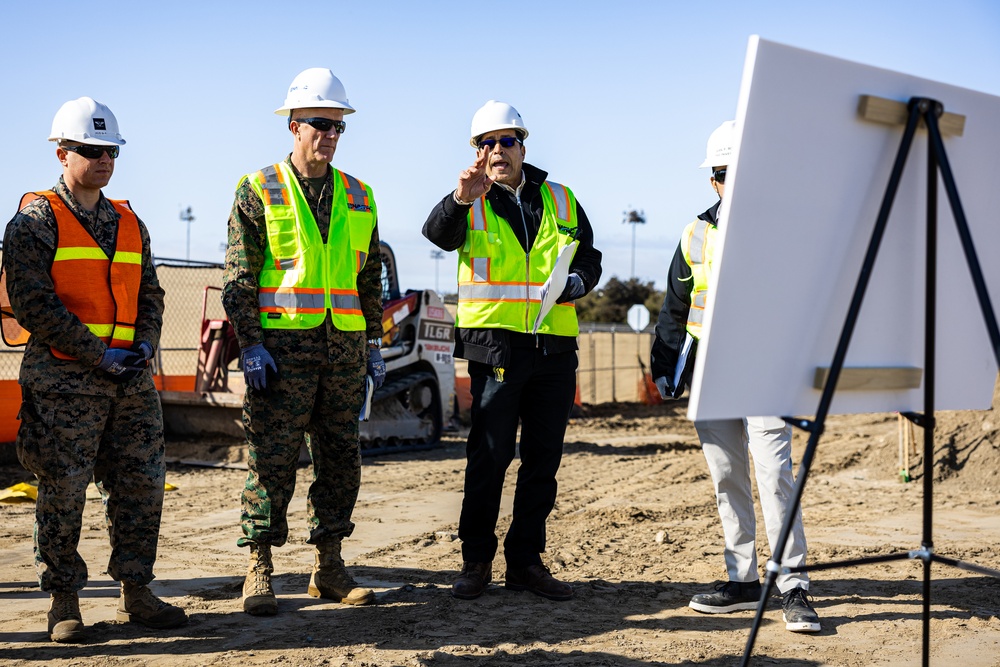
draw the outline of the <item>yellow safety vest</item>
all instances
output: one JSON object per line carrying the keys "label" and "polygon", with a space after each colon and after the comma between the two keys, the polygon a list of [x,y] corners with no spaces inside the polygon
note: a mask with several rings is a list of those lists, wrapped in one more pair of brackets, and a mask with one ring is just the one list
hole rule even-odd
{"label": "yellow safety vest", "polygon": [[328,310],[337,329],[348,331],[364,330],[366,326],[357,289],[357,276],[365,264],[377,218],[375,201],[370,187],[333,167],[333,202],[327,243],[323,243],[319,229],[300,185],[289,164],[281,162],[244,177],[263,202],[267,235],[263,267],[258,278],[261,326],[266,329],[309,329],[323,324]]}
{"label": "yellow safety vest", "polygon": [[[458,271],[458,303],[455,326],[461,328],[497,328],[530,334],[541,305],[541,288],[550,275],[561,250],[575,240],[578,224],[575,197],[569,188],[547,180],[542,186],[543,212],[541,223],[532,247],[525,253],[511,228],[510,223],[496,215],[485,196],[478,199],[469,210],[466,242],[459,252]],[[577,337],[579,330],[574,303],[556,304],[541,323],[538,333]]]}
{"label": "yellow safety vest", "polygon": [[692,271],[692,284],[691,301],[686,328],[693,338],[700,340],[712,266],[716,244],[717,226],[699,218],[685,228],[681,240],[683,256]]}

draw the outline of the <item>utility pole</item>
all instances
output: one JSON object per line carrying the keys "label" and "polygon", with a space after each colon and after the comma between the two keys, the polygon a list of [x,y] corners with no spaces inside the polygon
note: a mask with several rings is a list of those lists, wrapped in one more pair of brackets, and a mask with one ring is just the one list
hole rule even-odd
{"label": "utility pole", "polygon": [[195,219],[192,213],[192,208],[189,206],[179,214],[180,220],[187,223],[187,232],[186,255],[186,260],[190,261],[190,225]]}
{"label": "utility pole", "polygon": [[632,224],[632,230],[631,268],[630,277],[634,279],[636,275],[635,272],[635,233],[636,225],[646,223],[646,218],[644,212],[632,209],[623,212],[623,224]]}
{"label": "utility pole", "polygon": [[445,256],[443,251],[435,249],[436,250],[431,250],[430,256],[432,260],[435,260],[435,291],[440,294],[439,283],[438,275],[440,262]]}

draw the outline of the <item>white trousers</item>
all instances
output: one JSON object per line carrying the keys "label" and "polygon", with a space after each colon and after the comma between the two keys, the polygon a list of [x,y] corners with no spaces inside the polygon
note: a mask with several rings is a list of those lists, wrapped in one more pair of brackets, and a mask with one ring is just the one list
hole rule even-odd
{"label": "white trousers", "polygon": [[[715,487],[715,491],[725,539],[725,558],[729,580],[743,583],[760,580],[755,545],[756,523],[751,486],[749,455],[752,456],[771,557],[775,561],[774,549],[790,506],[794,488],[791,452],[792,428],[778,417],[749,417],[742,419],[697,421],[695,424]],[[797,511],[781,564],[790,567],[804,565],[806,558],[806,543],[800,511]],[[778,590],[783,593],[798,586],[808,589],[809,579],[806,573],[780,574],[777,579]]]}

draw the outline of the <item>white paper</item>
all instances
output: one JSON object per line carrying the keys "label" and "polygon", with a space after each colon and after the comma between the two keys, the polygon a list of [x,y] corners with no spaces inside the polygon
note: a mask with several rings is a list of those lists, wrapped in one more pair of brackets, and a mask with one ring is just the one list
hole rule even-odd
{"label": "white paper", "polygon": [[368,421],[371,413],[372,402],[374,391],[374,381],[370,374],[365,376],[364,401],[359,416],[359,421]]}
{"label": "white paper", "polygon": [[683,384],[683,378],[689,361],[689,357],[694,339],[688,331],[685,338],[676,363],[673,381],[673,385],[675,389],[675,399],[683,394],[684,389]]}
{"label": "white paper", "polygon": [[541,288],[541,305],[532,330],[533,334],[537,332],[541,324],[562,293],[566,285],[572,260],[579,242],[575,241],[563,248],[548,279]]}

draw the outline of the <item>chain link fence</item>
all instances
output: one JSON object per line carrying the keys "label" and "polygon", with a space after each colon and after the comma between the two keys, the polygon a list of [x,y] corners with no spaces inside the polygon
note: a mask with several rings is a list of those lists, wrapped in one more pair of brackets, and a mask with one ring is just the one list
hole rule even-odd
{"label": "chain link fence", "polygon": [[221,301],[221,292],[224,266],[220,264],[170,259],[154,259],[157,275],[165,294],[164,318],[157,360],[159,374],[174,376],[193,376],[196,372],[202,322],[203,318],[218,320],[226,317]]}
{"label": "chain link fence", "polygon": [[[7,346],[0,336],[0,381],[5,380],[17,380],[22,357],[22,348],[18,347],[14,348]],[[0,243],[0,263],[3,256],[2,243]]]}
{"label": "chain link fence", "polygon": [[646,399],[644,375],[648,372],[649,354],[653,337],[653,326],[636,334],[627,324],[580,323],[578,381],[580,398],[583,403],[594,404],[613,402],[640,402]]}

